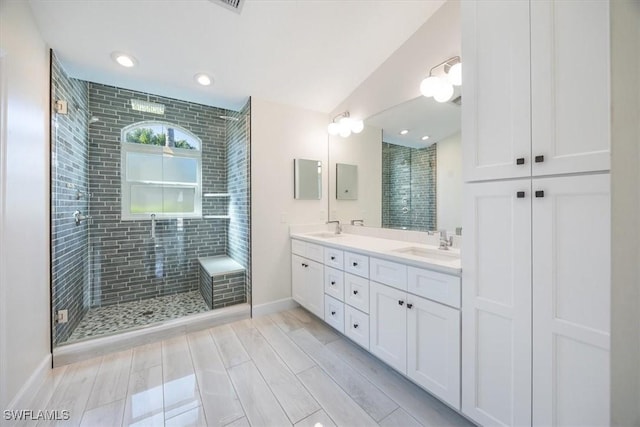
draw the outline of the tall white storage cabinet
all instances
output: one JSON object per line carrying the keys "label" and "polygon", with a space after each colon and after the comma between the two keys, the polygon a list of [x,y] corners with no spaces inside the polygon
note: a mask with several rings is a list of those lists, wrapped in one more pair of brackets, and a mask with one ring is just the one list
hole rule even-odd
{"label": "tall white storage cabinet", "polygon": [[609,169],[610,126],[609,71],[609,1],[596,0],[587,2],[540,0],[530,1],[461,1],[464,99],[462,115],[465,188],[463,226],[465,234],[462,255],[463,285],[462,324],[462,412],[482,425],[609,425],[610,206]]}

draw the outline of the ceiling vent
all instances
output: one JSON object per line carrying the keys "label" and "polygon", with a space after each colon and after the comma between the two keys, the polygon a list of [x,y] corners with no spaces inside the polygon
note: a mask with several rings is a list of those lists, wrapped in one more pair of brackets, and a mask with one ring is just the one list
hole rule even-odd
{"label": "ceiling vent", "polygon": [[240,13],[245,2],[245,0],[208,0],[211,2],[218,5],[222,6],[239,14]]}
{"label": "ceiling vent", "polygon": [[461,106],[462,102],[462,96],[459,96],[450,101],[450,102],[459,106]]}

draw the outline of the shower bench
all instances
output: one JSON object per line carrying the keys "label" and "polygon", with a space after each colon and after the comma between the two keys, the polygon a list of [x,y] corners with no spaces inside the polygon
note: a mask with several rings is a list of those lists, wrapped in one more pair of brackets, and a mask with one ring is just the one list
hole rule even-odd
{"label": "shower bench", "polygon": [[199,273],[200,291],[209,308],[215,309],[246,302],[245,275],[245,268],[240,264],[226,255],[221,256],[205,257],[198,258],[199,266]]}

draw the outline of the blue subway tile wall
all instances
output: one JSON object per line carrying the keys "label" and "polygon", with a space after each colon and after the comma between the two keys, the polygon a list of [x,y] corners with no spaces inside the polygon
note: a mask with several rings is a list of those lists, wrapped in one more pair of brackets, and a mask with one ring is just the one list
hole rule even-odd
{"label": "blue subway tile wall", "polygon": [[[86,82],[70,78],[65,71],[56,56],[52,54],[51,97],[53,102],[60,100],[67,102],[67,114],[57,114],[53,108],[51,113],[52,123],[51,134],[52,138],[51,153],[51,257],[53,318],[52,323],[54,344],[67,340],[86,312],[89,306],[88,296],[89,240],[88,222],[75,225],[73,213],[78,210],[85,216],[88,211],[88,160],[87,129],[89,120],[88,105],[88,86]],[[68,323],[56,323],[55,318],[56,311],[68,309]]]}
{"label": "blue subway tile wall", "polygon": [[382,226],[386,228],[406,229],[422,231],[435,230],[437,214],[436,179],[437,175],[437,143],[425,148],[419,149],[396,145],[383,142],[382,147]]}

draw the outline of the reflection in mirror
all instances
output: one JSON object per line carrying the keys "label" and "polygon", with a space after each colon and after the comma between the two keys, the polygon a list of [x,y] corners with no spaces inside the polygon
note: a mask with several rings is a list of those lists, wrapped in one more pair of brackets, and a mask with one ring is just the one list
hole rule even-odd
{"label": "reflection in mirror", "polygon": [[294,199],[313,200],[320,200],[322,192],[322,165],[321,161],[316,160],[298,159],[294,159]]}
{"label": "reflection in mirror", "polygon": [[357,165],[353,165],[340,163],[336,163],[336,198],[342,200],[358,200],[358,174]]}
{"label": "reflection in mirror", "polygon": [[[461,198],[462,188],[460,138],[460,90],[458,87],[451,102],[439,103],[430,98],[419,97],[379,113],[365,120],[365,132],[356,139],[335,137],[330,138],[330,166],[337,162],[347,162],[358,165],[360,169],[368,168],[367,177],[360,171],[361,193],[355,206],[350,207],[350,213],[337,199],[329,198],[331,218],[346,222],[360,215],[372,219],[364,223],[369,226],[423,231],[443,229],[453,233],[461,226]],[[373,211],[378,211],[376,223]],[[379,192],[372,191],[375,186]]]}

